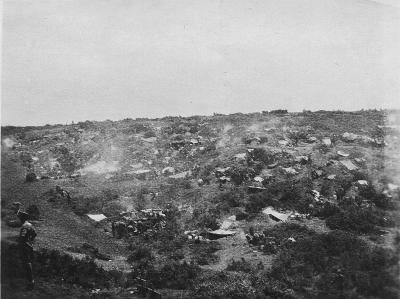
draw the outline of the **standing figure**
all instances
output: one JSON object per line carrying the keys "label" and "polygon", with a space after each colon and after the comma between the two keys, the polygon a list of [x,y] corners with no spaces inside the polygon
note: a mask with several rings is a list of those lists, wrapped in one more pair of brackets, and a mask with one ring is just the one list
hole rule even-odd
{"label": "standing figure", "polygon": [[33,257],[33,242],[37,234],[32,224],[28,222],[29,216],[27,213],[19,211],[17,215],[21,222],[22,226],[20,230],[19,239],[19,247],[21,260],[26,273],[26,277],[28,281],[28,289],[32,290],[34,287],[34,283],[32,267]]}

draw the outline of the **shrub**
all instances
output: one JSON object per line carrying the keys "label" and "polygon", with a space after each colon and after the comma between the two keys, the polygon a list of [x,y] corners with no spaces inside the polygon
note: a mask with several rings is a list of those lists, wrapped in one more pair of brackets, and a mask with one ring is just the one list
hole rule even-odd
{"label": "shrub", "polygon": [[272,202],[271,194],[268,192],[260,192],[262,193],[251,194],[248,201],[245,206],[246,212],[251,213],[257,213],[259,212],[265,207]]}
{"label": "shrub", "polygon": [[118,191],[113,189],[107,189],[102,191],[104,197],[106,201],[113,201],[118,199],[119,195],[118,196]]}
{"label": "shrub", "polygon": [[308,134],[308,132],[304,130],[300,130],[302,131],[290,131],[288,135],[288,136],[292,141],[294,145],[297,145],[299,141],[303,140],[307,140]]}
{"label": "shrub", "polygon": [[106,203],[104,207],[102,208],[102,212],[108,217],[114,216],[118,216],[121,212],[125,211],[127,209],[118,201],[111,201],[113,202]]}
{"label": "shrub", "polygon": [[326,223],[329,228],[334,229],[338,229],[350,231],[360,233],[371,233],[377,231],[377,225],[384,226],[391,225],[386,221],[383,213],[371,208],[361,208],[352,206],[333,215],[327,218]]}
{"label": "shrub", "polygon": [[[279,248],[285,248],[293,246],[294,242],[287,240],[290,238],[294,238],[296,242],[311,236],[315,235],[315,232],[309,229],[305,226],[300,225],[295,223],[283,223],[263,232],[268,238],[264,240],[264,244],[258,244],[261,245],[265,245],[264,252],[269,253],[276,253],[276,245]],[[269,246],[269,240],[274,240],[275,246]]]}
{"label": "shrub", "polygon": [[367,200],[371,201],[378,207],[384,209],[391,209],[393,208],[393,204],[391,200],[383,194],[382,193],[378,193],[375,189],[370,183],[368,186],[363,186],[359,188],[359,195]]}
{"label": "shrub", "polygon": [[253,268],[250,262],[247,261],[243,258],[241,258],[241,260],[236,261],[232,259],[232,260],[228,265],[226,269],[228,271],[243,272],[248,273],[252,271],[253,269]]}
{"label": "shrub", "polygon": [[[397,263],[399,258],[390,250],[379,248],[372,248],[364,241],[349,233],[338,231],[334,231],[326,234],[316,234],[298,241],[290,247],[283,250],[273,264],[270,279],[279,283],[281,289],[293,289],[297,297],[328,298],[337,298],[341,297],[352,298],[378,297],[383,298],[397,298],[399,284],[394,274],[390,272],[391,267]],[[269,293],[269,285],[264,292]]]}
{"label": "shrub", "polygon": [[102,209],[103,203],[102,199],[99,197],[88,197],[80,196],[73,199],[72,211],[79,216],[82,216],[90,212],[96,211],[100,211]]}
{"label": "shrub", "polygon": [[313,216],[319,217],[324,219],[334,215],[340,212],[340,208],[336,205],[329,202],[325,202],[323,205],[317,208],[313,212]]}
{"label": "shrub", "polygon": [[174,261],[169,261],[159,270],[155,270],[153,269],[147,273],[147,277],[153,284],[157,288],[183,289],[186,289],[191,286],[193,281],[197,276],[200,272],[200,267],[193,263],[189,263],[185,262],[181,263]]}
{"label": "shrub", "polygon": [[368,175],[364,172],[359,171],[355,171],[353,175],[353,179],[354,181],[361,180],[368,180]]}
{"label": "shrub", "polygon": [[38,207],[36,206],[38,205],[30,205],[27,209],[27,211],[25,211],[29,214],[29,218],[33,220],[39,220],[40,216],[40,212]]}
{"label": "shrub", "polygon": [[272,110],[268,113],[278,115],[286,114],[289,112],[285,109],[279,109],[275,110]]}
{"label": "shrub", "polygon": [[254,178],[255,174],[254,170],[248,167],[242,166],[234,166],[236,167],[232,167],[229,172],[229,176],[231,177],[231,181],[237,186],[238,186],[248,179]]}
{"label": "shrub", "polygon": [[32,182],[37,181],[37,177],[35,173],[31,172],[32,173],[28,173],[26,176],[26,182]]}
{"label": "shrub", "polygon": [[235,190],[225,192],[218,195],[216,199],[216,200],[219,204],[219,206],[227,208],[236,207],[240,206],[243,202],[243,199],[244,195],[242,191],[238,189],[233,189]]}
{"label": "shrub", "polygon": [[219,259],[215,252],[221,249],[221,245],[217,242],[216,241],[212,241],[208,243],[204,243],[194,244],[192,251],[193,256],[193,260],[200,265],[207,265],[218,262]]}
{"label": "shrub", "polygon": [[137,246],[131,245],[130,247],[131,253],[128,257],[127,260],[130,264],[131,263],[137,262],[142,264],[146,264],[152,260],[153,259],[153,255],[150,248],[146,246],[142,245]]}
{"label": "shrub", "polygon": [[195,281],[191,291],[192,298],[211,298],[209,299],[226,298],[242,299],[249,298],[257,298],[257,294],[255,289],[252,285],[251,278],[249,274],[241,272],[214,272],[212,273],[206,273]]}
{"label": "shrub", "polygon": [[149,130],[145,132],[143,136],[145,138],[157,137],[156,136],[156,135],[154,131],[150,130]]}
{"label": "shrub", "polygon": [[252,152],[248,153],[247,157],[247,161],[248,163],[252,163],[254,161],[262,162],[265,165],[271,164],[275,161],[275,157],[273,153],[269,152],[262,148],[255,148]]}
{"label": "shrub", "polygon": [[247,219],[249,216],[250,215],[246,212],[242,211],[238,211],[235,216],[236,216],[236,220],[240,221],[243,220]]}
{"label": "shrub", "polygon": [[220,214],[219,210],[215,209],[195,209],[193,213],[193,217],[197,223],[197,226],[203,228],[208,228],[214,230],[219,228],[218,218]]}

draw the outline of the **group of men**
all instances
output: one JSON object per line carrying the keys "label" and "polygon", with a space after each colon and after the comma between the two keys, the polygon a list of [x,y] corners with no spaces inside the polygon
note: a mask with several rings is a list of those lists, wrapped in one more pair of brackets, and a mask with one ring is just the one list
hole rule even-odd
{"label": "group of men", "polygon": [[142,212],[147,216],[136,220],[128,217],[122,217],[120,220],[112,222],[112,233],[113,237],[120,238],[131,235],[136,235],[144,232],[148,230],[155,230],[164,228],[166,223],[165,220],[166,215],[161,211],[154,211],[150,210]]}

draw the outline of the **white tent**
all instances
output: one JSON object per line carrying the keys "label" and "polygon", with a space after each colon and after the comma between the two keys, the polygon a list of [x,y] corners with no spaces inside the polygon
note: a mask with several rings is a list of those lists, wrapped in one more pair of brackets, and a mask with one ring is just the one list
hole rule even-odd
{"label": "white tent", "polygon": [[88,217],[93,220],[97,222],[99,222],[107,218],[104,214],[87,214]]}

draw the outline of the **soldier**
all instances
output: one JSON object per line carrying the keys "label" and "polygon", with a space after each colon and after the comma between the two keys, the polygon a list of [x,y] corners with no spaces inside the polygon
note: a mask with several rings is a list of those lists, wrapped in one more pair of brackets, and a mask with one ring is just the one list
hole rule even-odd
{"label": "soldier", "polygon": [[19,211],[20,213],[21,205],[23,205],[19,202],[15,202],[12,204],[12,208],[14,211],[16,216],[17,214],[18,216]]}
{"label": "soldier", "polygon": [[117,238],[121,238],[125,236],[126,230],[126,225],[125,223],[121,221],[117,221],[115,224],[115,226]]}
{"label": "soldier", "polygon": [[71,202],[71,197],[68,191],[64,190],[63,189],[62,196],[66,198],[69,205]]}
{"label": "soldier", "polygon": [[112,236],[115,237],[115,223],[113,220],[111,225],[112,227]]}
{"label": "soldier", "polygon": [[58,185],[56,185],[55,188],[56,193],[60,194],[61,196],[62,192],[62,188]]}
{"label": "soldier", "polygon": [[19,211],[17,215],[21,222],[22,226],[20,230],[19,239],[19,243],[20,255],[22,262],[24,268],[26,272],[26,277],[28,281],[28,289],[31,290],[34,288],[34,284],[32,268],[33,256],[33,242],[37,234],[32,224],[28,222],[29,216],[27,213]]}

